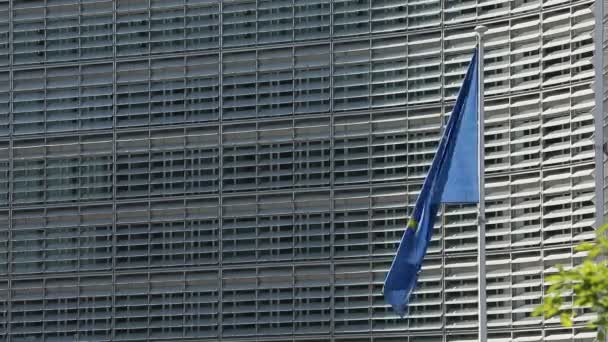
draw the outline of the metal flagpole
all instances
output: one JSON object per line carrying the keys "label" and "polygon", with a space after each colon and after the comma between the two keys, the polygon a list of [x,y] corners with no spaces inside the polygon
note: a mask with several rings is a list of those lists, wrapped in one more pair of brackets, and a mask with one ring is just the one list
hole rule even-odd
{"label": "metal flagpole", "polygon": [[478,334],[480,342],[487,342],[486,295],[485,249],[485,205],[484,201],[485,197],[484,162],[485,155],[484,146],[484,54],[483,37],[488,28],[484,26],[478,26],[474,29],[477,34],[478,56],[478,95],[477,99],[478,119],[478,184],[479,192],[478,215],[478,276]]}

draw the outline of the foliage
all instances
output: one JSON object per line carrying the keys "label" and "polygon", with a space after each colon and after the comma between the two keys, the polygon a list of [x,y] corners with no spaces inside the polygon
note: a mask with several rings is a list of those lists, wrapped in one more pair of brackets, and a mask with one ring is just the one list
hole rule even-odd
{"label": "foliage", "polygon": [[[575,250],[589,252],[581,265],[568,269],[558,264],[558,273],[550,276],[545,279],[549,286],[543,305],[537,307],[532,316],[538,316],[542,314],[547,318],[559,316],[561,324],[566,327],[572,327],[575,314],[583,309],[587,309],[596,314],[597,316],[587,321],[587,326],[599,330],[598,339],[603,341],[605,332],[608,327],[608,239],[606,235],[608,228],[608,223],[597,230],[595,241],[582,243]],[[564,297],[574,294],[573,301],[564,303]]]}

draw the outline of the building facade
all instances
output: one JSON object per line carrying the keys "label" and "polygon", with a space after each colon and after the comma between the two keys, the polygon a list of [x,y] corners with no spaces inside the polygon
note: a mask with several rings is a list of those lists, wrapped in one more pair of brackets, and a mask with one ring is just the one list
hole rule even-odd
{"label": "building facade", "polygon": [[441,126],[449,114],[475,43],[473,28],[480,23],[488,26],[485,63],[487,256],[488,325],[490,341],[591,341],[593,334],[581,328],[561,329],[557,322],[528,315],[542,300],[545,276],[554,272],[557,264],[574,265],[583,257],[572,246],[592,237],[595,217],[594,82],[593,0],[462,1],[457,0],[240,0],[0,0],[0,341],[371,341],[460,342],[477,341],[476,209],[467,205],[444,207],[407,319],[398,319],[383,301],[382,284],[439,139]]}

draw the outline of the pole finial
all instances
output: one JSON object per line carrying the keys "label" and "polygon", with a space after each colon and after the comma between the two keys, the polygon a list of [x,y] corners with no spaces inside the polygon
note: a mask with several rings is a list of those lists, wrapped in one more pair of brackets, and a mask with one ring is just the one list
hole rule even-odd
{"label": "pole finial", "polygon": [[487,33],[488,28],[486,26],[480,25],[475,27],[474,31],[480,35],[481,36],[483,36],[486,31]]}

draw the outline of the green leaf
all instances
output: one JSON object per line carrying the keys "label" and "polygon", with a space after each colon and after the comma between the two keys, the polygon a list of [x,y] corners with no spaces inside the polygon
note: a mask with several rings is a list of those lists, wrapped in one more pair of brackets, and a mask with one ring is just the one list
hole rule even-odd
{"label": "green leaf", "polygon": [[585,242],[575,248],[576,251],[588,251],[592,249],[596,246],[594,243],[589,242]]}
{"label": "green leaf", "polygon": [[573,324],[572,319],[570,314],[566,312],[560,314],[560,323],[565,327],[572,327]]}
{"label": "green leaf", "polygon": [[575,251],[586,251],[587,255],[583,262],[573,267],[556,265],[558,272],[545,277],[544,282],[548,284],[542,304],[534,309],[531,316],[543,316],[547,318],[559,316],[561,325],[565,327],[573,327],[573,318],[577,313],[584,314],[581,318],[585,317],[589,313],[596,314],[587,316],[592,318],[580,323],[590,328],[599,330],[599,334],[604,334],[608,329],[608,236],[608,223],[597,230],[595,241],[591,242],[584,242],[577,247]]}

